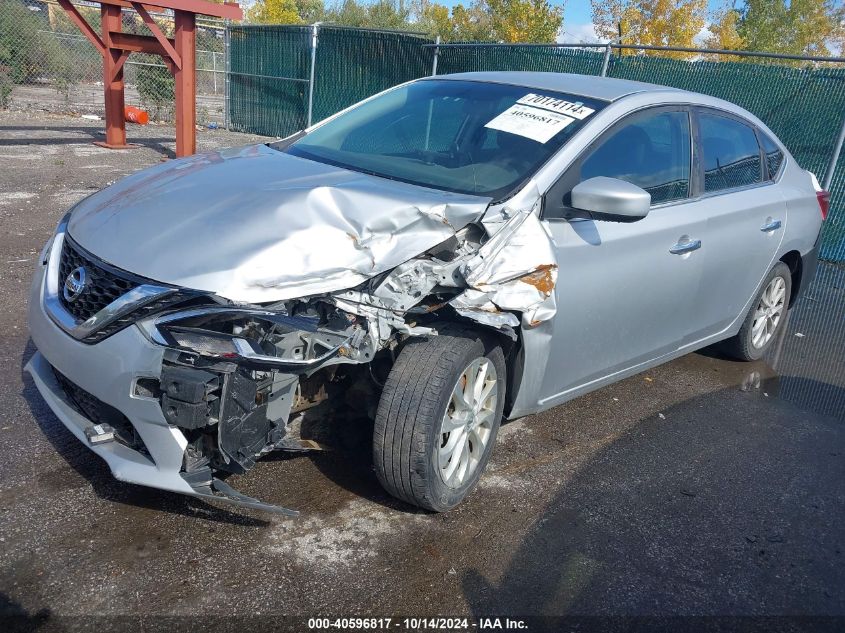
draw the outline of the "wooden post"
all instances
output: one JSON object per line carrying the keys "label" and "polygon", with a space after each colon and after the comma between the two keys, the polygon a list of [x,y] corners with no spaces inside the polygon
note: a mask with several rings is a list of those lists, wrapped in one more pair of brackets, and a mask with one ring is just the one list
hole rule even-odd
{"label": "wooden post", "polygon": [[124,114],[124,80],[122,51],[112,48],[112,42],[111,33],[122,31],[121,7],[109,4],[101,4],[102,38],[105,48],[103,55],[103,77],[105,101],[106,140],[96,144],[113,149],[127,148]]}
{"label": "wooden post", "polygon": [[172,66],[175,82],[176,156],[180,157],[192,155],[196,150],[196,136],[195,132],[196,120],[195,33],[195,14],[190,12],[177,10],[174,12],[175,24],[175,49],[181,60],[181,67]]}

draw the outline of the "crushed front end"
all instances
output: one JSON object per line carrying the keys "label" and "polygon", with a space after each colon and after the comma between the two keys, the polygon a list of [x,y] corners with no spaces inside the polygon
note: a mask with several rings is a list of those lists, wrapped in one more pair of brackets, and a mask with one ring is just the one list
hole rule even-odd
{"label": "crushed front end", "polygon": [[[329,303],[317,302],[273,306],[235,306],[212,295],[158,284],[108,265],[81,247],[67,233],[67,221],[63,221],[40,259],[31,292],[28,322],[37,351],[26,366],[36,385],[56,416],[80,439],[107,462],[116,479],[202,497],[211,497],[286,514],[295,512],[264,504],[236,492],[220,478],[226,473],[241,473],[251,468],[259,457],[272,449],[307,450],[320,445],[301,436],[302,424],[316,411],[326,412],[329,397],[359,382],[357,395],[371,397],[369,361],[375,356],[363,317],[345,314]],[[368,361],[366,372],[361,372],[362,360]],[[79,293],[72,283],[81,280]]]}
{"label": "crushed front end", "polygon": [[[517,199],[485,216],[486,201],[471,213],[462,207],[460,224],[448,205],[405,206],[390,217],[402,219],[401,240],[389,240],[369,227],[359,227],[357,235],[343,233],[350,267],[337,273],[336,290],[325,290],[323,277],[290,272],[283,277],[247,281],[233,291],[269,300],[227,299],[209,290],[190,289],[175,283],[154,281],[109,264],[74,240],[65,218],[41,256],[31,292],[28,322],[37,351],[27,366],[39,390],[58,418],[83,442],[104,459],[117,479],[195,496],[218,499],[286,514],[296,514],[235,492],[223,478],[250,470],[261,456],[276,449],[299,451],[322,448],[342,426],[373,418],[381,390],[400,347],[410,337],[435,335],[442,324],[459,320],[492,331],[511,342],[555,313],[554,286],[557,268],[551,247],[536,215],[538,196],[529,194],[520,205]],[[348,225],[324,219],[324,235],[348,231]],[[243,267],[219,273],[224,280],[246,279]]]}

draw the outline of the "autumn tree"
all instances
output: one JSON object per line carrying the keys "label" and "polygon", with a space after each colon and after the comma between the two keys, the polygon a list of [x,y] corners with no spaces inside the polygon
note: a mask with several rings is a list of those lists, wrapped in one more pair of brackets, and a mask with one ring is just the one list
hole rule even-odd
{"label": "autumn tree", "polygon": [[606,40],[615,40],[618,36],[618,32],[623,13],[630,3],[628,0],[591,0],[591,12],[594,29],[599,38]]}
{"label": "autumn tree", "polygon": [[446,6],[427,0],[417,0],[414,4],[415,24],[433,35],[439,35],[443,41],[495,41],[512,43],[519,42],[541,43],[555,41],[563,20],[563,9],[559,6],[553,6],[546,0],[474,0],[470,5],[456,4],[450,11]]}
{"label": "autumn tree", "polygon": [[454,24],[448,7],[428,0],[415,0],[413,7],[413,12],[416,18],[416,24],[419,30],[427,33],[434,37],[439,36],[443,41],[454,40]]}
{"label": "autumn tree", "polygon": [[[659,46],[694,47],[696,37],[707,23],[707,0],[591,0],[593,20],[598,34],[608,39],[616,39],[617,29],[621,26],[622,42],[626,43]],[[666,56],[680,58],[689,57],[686,53],[667,53]]]}
{"label": "autumn tree", "polygon": [[250,22],[256,23],[279,24],[298,24],[304,22],[299,13],[298,6],[296,0],[259,0],[246,11],[246,19]]}
{"label": "autumn tree", "polygon": [[452,36],[445,39],[453,41],[495,41],[495,36],[492,25],[492,18],[489,7],[484,0],[475,0],[468,5],[457,4],[452,8],[451,15],[453,26]]}
{"label": "autumn tree", "polygon": [[320,0],[258,0],[247,13],[249,21],[262,23],[297,24],[319,21],[351,27],[420,30],[435,36],[439,35],[443,41],[485,41],[541,43],[555,41],[563,20],[563,7],[551,4],[550,0],[472,0],[467,4],[456,4],[451,9],[432,0],[414,0],[406,4],[400,0],[378,0],[367,2],[360,0],[342,0],[326,8]]}
{"label": "autumn tree", "polygon": [[[738,30],[741,13],[731,5],[725,5],[716,11],[708,28],[709,33],[705,41],[705,48],[724,50],[744,50],[745,42]],[[730,61],[739,61],[739,56],[730,56]]]}
{"label": "autumn tree", "polygon": [[834,45],[838,50],[840,55],[845,54],[845,3],[834,13],[833,19],[834,25],[834,32],[831,38]]}
{"label": "autumn tree", "polygon": [[792,54],[826,56],[830,54],[829,44],[841,36],[842,30],[843,9],[831,0],[792,0],[787,4],[786,0],[746,0],[739,19],[737,29],[748,50]]}
{"label": "autumn tree", "polygon": [[344,0],[326,9],[322,20],[328,23],[361,28],[406,29],[410,28],[408,23],[410,11],[390,0],[379,0],[369,3],[360,2],[356,0]]}
{"label": "autumn tree", "polygon": [[553,6],[546,0],[487,0],[491,15],[493,33],[496,40],[509,43],[522,42],[554,42],[563,22],[563,8]]}

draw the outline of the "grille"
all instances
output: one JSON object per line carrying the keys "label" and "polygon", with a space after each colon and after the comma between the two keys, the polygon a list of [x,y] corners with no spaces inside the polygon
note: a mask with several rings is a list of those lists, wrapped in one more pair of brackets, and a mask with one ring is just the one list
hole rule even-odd
{"label": "grille", "polygon": [[53,367],[53,372],[66,395],[77,410],[94,424],[108,424],[115,430],[115,439],[123,445],[148,455],[149,453],[141,438],[129,420],[117,409],[105,403],[74,383],[60,372]]}
{"label": "grille", "polygon": [[[59,295],[62,306],[80,322],[85,321],[128,291],[138,286],[141,282],[129,274],[114,268],[105,266],[93,259],[66,234],[59,269]],[[70,303],[66,300],[62,291],[64,283],[70,273],[80,266],[85,267],[86,283],[82,292],[76,300]]]}

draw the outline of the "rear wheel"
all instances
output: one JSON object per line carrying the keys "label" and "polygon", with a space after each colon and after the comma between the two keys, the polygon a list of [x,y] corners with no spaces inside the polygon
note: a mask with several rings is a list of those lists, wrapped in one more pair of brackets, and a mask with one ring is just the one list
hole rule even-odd
{"label": "rear wheel", "polygon": [[506,368],[501,346],[483,341],[473,330],[453,329],[429,338],[411,339],[401,351],[384,387],[376,417],[374,433],[374,465],[380,483],[392,495],[409,503],[434,511],[445,511],[459,504],[475,486],[490,457],[496,438],[504,405]]}
{"label": "rear wheel", "polygon": [[729,355],[740,360],[750,361],[760,359],[784,326],[791,293],[792,276],[789,267],[782,262],[778,262],[772,269],[766,278],[738,334],[723,343],[723,350]]}

